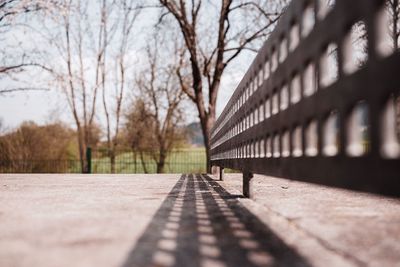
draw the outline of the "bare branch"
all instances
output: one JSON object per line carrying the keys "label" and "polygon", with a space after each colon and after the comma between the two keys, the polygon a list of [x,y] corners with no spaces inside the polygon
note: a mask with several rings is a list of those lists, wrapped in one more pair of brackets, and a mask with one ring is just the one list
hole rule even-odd
{"label": "bare branch", "polygon": [[46,88],[39,88],[23,87],[17,87],[19,88],[2,89],[0,89],[0,95],[3,94],[16,92],[27,91],[50,91],[50,89]]}
{"label": "bare branch", "polygon": [[264,31],[273,25],[279,18],[278,16],[277,18],[271,21],[271,23],[263,27],[241,42],[240,46],[234,49],[230,48],[227,49],[230,50],[236,50],[236,52],[226,60],[225,64],[227,65],[228,64],[240,54],[245,48],[248,44],[261,37],[265,36]]}

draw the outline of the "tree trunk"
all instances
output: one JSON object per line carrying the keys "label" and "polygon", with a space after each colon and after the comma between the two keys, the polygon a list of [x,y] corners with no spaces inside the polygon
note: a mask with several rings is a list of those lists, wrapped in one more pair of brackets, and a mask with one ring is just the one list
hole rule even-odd
{"label": "tree trunk", "polygon": [[115,163],[116,155],[115,150],[111,149],[113,150],[110,150],[110,163],[111,173],[114,174],[115,174]]}
{"label": "tree trunk", "polygon": [[143,169],[145,174],[148,174],[148,172],[146,164],[144,160],[143,152],[141,151],[139,152],[142,165]]}
{"label": "tree trunk", "polygon": [[82,137],[82,129],[78,126],[77,132],[78,144],[79,153],[79,157],[81,168],[81,172],[83,173],[87,173],[87,169],[86,154],[86,146],[84,141]]}
{"label": "tree trunk", "polygon": [[80,162],[81,170],[82,173],[86,173],[86,166],[84,156],[82,145],[79,142],[79,158]]}
{"label": "tree trunk", "polygon": [[211,147],[210,140],[211,130],[215,122],[215,111],[210,114],[207,115],[209,116],[201,117],[200,116],[200,121],[203,135],[204,139],[204,144],[206,151],[206,171],[207,173],[211,173],[211,156],[210,151]]}
{"label": "tree trunk", "polygon": [[134,172],[136,175],[137,171],[137,155],[135,151],[133,149],[134,164]]}
{"label": "tree trunk", "polygon": [[167,156],[165,152],[166,151],[164,151],[160,152],[159,162],[158,160],[157,164],[157,173],[164,173],[165,161]]}

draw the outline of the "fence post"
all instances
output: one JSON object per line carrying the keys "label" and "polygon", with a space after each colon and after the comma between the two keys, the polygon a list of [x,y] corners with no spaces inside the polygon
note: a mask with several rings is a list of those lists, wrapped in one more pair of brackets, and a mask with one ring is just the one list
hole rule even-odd
{"label": "fence post", "polygon": [[253,194],[252,181],[253,175],[252,173],[248,171],[244,171],[243,174],[243,195],[247,198],[251,198]]}
{"label": "fence post", "polygon": [[223,181],[224,179],[224,169],[225,168],[221,167],[219,169],[219,177],[220,181]]}
{"label": "fence post", "polygon": [[86,151],[86,155],[87,165],[86,173],[90,174],[91,173],[92,157],[92,151],[91,147],[87,147]]}

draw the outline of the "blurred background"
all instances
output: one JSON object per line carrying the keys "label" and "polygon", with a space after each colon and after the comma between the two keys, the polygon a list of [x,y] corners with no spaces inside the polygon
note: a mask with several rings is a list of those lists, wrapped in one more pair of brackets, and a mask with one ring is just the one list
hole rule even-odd
{"label": "blurred background", "polygon": [[[0,0],[0,172],[69,172],[122,173],[205,172],[209,158],[211,128],[262,45],[268,37],[289,1],[285,0],[217,1],[129,0]],[[397,0],[387,0],[386,5],[388,34],[386,46],[397,51],[400,41],[399,4]],[[362,65],[366,58],[365,24],[353,28],[352,42],[357,45],[353,53],[354,65]],[[358,118],[364,151],[368,149],[368,110],[361,105]],[[337,47],[331,47],[327,60],[327,84],[337,76]],[[315,16],[304,18],[312,26]],[[322,0],[328,7],[336,1]],[[338,127],[332,122],[332,133]],[[310,79],[316,79],[317,75],[310,75]]]}
{"label": "blurred background", "polygon": [[209,133],[217,115],[221,111],[262,44],[265,40],[288,1],[219,1],[191,1],[180,3],[176,1],[101,0],[42,0],[28,1],[24,0],[0,1],[0,81],[0,172],[88,172],[88,156],[92,159],[91,171],[105,173],[205,172],[209,139],[202,137]]}

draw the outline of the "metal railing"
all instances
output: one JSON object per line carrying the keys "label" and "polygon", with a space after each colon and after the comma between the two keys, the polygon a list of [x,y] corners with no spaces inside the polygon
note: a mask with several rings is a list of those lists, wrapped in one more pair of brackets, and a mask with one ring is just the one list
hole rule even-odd
{"label": "metal railing", "polygon": [[294,0],[288,7],[270,36],[261,49],[220,116],[211,133],[211,165],[221,167],[221,177],[225,168],[237,169],[244,173],[244,194],[250,196],[250,182],[253,173],[262,174],[394,196],[400,196],[400,154],[399,129],[400,53],[389,45],[390,31],[387,8],[384,0],[335,0]]}

